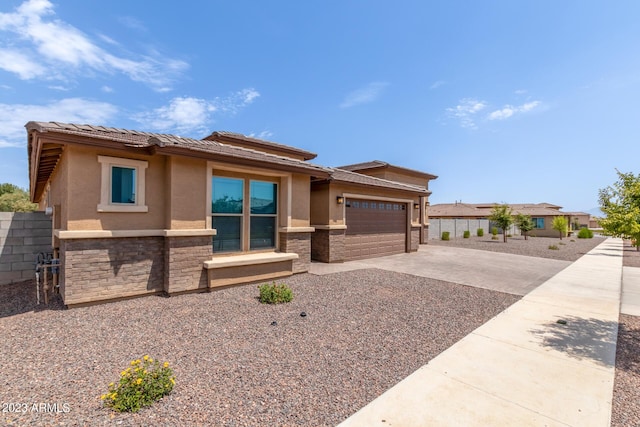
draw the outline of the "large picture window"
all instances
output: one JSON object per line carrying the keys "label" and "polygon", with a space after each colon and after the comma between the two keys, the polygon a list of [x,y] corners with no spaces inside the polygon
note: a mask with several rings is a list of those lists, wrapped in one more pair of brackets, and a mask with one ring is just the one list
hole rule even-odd
{"label": "large picture window", "polygon": [[277,243],[278,184],[274,182],[219,176],[212,176],[212,227],[216,229],[216,235],[213,239],[213,246],[214,252],[237,252],[275,248]]}
{"label": "large picture window", "polygon": [[213,177],[212,184],[212,227],[217,230],[216,235],[213,240],[214,252],[230,252],[242,250],[243,207],[244,191],[244,181],[240,179],[221,177]]}

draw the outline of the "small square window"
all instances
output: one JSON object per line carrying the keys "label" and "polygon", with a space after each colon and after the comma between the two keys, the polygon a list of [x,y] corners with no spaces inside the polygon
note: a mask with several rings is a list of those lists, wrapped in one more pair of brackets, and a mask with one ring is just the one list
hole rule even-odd
{"label": "small square window", "polygon": [[148,163],[147,161],[102,156],[98,156],[98,161],[101,166],[101,178],[100,203],[97,208],[98,212],[148,212],[148,208],[145,201],[145,174]]}

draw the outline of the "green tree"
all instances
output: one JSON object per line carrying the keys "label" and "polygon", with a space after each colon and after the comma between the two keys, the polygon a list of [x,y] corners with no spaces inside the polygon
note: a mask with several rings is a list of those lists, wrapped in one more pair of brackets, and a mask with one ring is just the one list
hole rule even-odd
{"label": "green tree", "polygon": [[568,222],[565,216],[556,216],[553,220],[552,224],[552,228],[558,231],[559,231],[560,240],[562,240],[563,236],[566,234],[568,226]]}
{"label": "green tree", "polygon": [[531,216],[519,213],[515,217],[515,223],[519,229],[520,229],[526,240],[528,239],[528,232],[536,228],[531,217]]}
{"label": "green tree", "polygon": [[37,210],[38,205],[30,202],[30,200],[28,192],[12,184],[4,183],[0,185],[0,212],[28,212]]}
{"label": "green tree", "polygon": [[636,246],[636,250],[640,250],[640,173],[637,177],[632,173],[622,173],[616,169],[618,175],[618,179],[613,185],[599,190],[599,196],[600,208],[606,216],[603,218],[599,218],[600,225],[603,229],[603,234],[615,237],[619,237],[631,240],[633,245]]}
{"label": "green tree", "polygon": [[503,238],[504,242],[507,242],[507,231],[509,227],[513,224],[513,217],[511,208],[507,204],[495,205],[492,211],[492,215],[488,218],[503,230]]}

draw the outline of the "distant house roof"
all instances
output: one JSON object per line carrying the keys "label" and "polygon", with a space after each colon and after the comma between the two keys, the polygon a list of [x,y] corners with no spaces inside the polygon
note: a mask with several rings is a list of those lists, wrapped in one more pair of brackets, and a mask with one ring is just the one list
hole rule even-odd
{"label": "distant house roof", "polygon": [[[490,216],[493,207],[501,204],[497,203],[489,203],[473,204],[457,202],[448,204],[434,204],[429,207],[429,216],[435,218],[439,217],[460,218],[468,217],[483,218]],[[529,203],[527,204],[509,204],[514,214],[522,214],[536,217],[566,215],[577,215],[582,213],[561,212],[561,206],[545,203]]]}
{"label": "distant house roof", "polygon": [[387,168],[405,172],[414,175],[420,176],[430,180],[438,178],[437,176],[424,172],[399,166],[391,164],[387,162],[376,160],[343,166],[339,166],[338,169],[356,172],[367,170],[378,169],[383,169]]}

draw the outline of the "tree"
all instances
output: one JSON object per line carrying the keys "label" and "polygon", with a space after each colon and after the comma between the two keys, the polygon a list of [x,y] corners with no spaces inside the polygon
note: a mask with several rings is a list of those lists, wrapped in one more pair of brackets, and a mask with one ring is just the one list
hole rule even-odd
{"label": "tree", "polygon": [[28,192],[12,184],[4,183],[0,185],[0,212],[29,212],[37,210],[38,205],[30,202],[30,200]]}
{"label": "tree", "polygon": [[506,204],[501,205],[495,205],[492,211],[492,215],[488,218],[503,230],[503,239],[506,244],[507,240],[507,231],[513,222],[512,209]]}
{"label": "tree", "polygon": [[619,237],[631,240],[633,245],[636,246],[636,250],[640,250],[640,173],[637,177],[632,173],[622,173],[616,169],[618,176],[618,181],[611,186],[599,190],[599,196],[600,208],[607,217],[599,218],[600,225],[603,229],[603,234],[615,237]]}
{"label": "tree", "polygon": [[566,234],[568,226],[568,222],[565,216],[556,216],[553,220],[552,224],[552,228],[558,231],[560,236],[560,240],[562,240],[562,237]]}
{"label": "tree", "polygon": [[528,232],[534,229],[535,225],[532,220],[531,216],[519,213],[515,218],[515,223],[519,229],[520,229],[526,240],[528,239]]}

